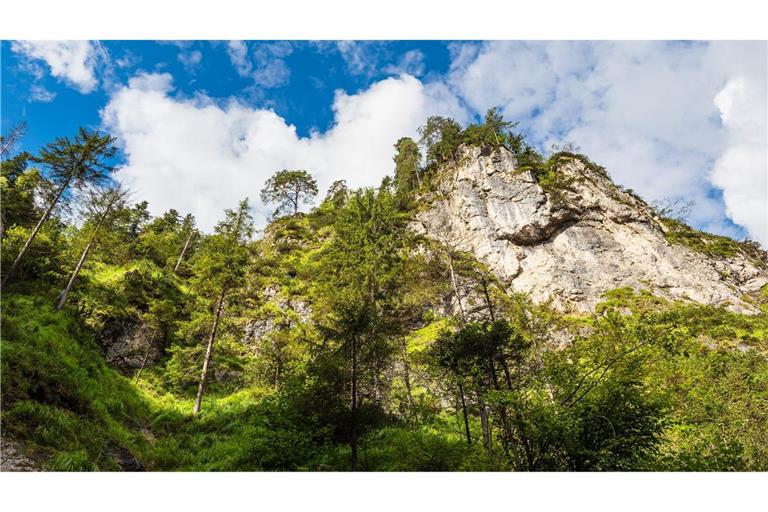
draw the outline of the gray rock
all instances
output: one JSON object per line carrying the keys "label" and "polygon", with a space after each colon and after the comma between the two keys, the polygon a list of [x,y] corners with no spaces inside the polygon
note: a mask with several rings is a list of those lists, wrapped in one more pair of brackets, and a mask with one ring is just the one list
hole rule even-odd
{"label": "gray rock", "polygon": [[419,213],[411,228],[459,250],[471,252],[513,291],[528,293],[537,303],[552,299],[552,305],[563,311],[587,312],[593,310],[604,292],[620,287],[645,288],[662,297],[725,306],[734,311],[755,312],[755,307],[742,300],[743,295],[755,292],[768,283],[768,271],[741,255],[726,259],[711,258],[680,245],[671,245],[664,237],[662,225],[651,208],[632,194],[619,189],[605,176],[589,169],[575,158],[560,168],[572,182],[554,198],[541,187],[532,173],[518,169],[513,154],[503,149],[484,156],[478,148],[466,148],[456,167],[446,171],[435,192],[422,199],[431,202],[431,207]]}
{"label": "gray rock", "polygon": [[162,333],[146,324],[138,323],[130,326],[112,342],[108,344],[105,358],[108,363],[125,368],[140,368],[144,363],[148,365],[159,361],[163,354],[163,340]]}
{"label": "gray rock", "polygon": [[5,472],[31,472],[42,471],[37,463],[26,456],[23,452],[20,445],[6,436],[0,436],[0,471]]}

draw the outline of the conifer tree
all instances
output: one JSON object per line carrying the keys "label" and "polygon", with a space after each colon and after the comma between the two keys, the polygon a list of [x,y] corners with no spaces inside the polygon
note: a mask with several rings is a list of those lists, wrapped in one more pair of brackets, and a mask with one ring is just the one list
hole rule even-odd
{"label": "conifer tree", "polygon": [[301,202],[308,203],[318,194],[317,181],[305,170],[282,170],[270,177],[261,192],[261,198],[266,203],[277,203],[275,215],[286,214],[297,214]]}
{"label": "conifer tree", "polygon": [[3,286],[17,268],[43,225],[66,194],[71,186],[82,188],[88,185],[99,185],[108,179],[113,167],[110,160],[116,153],[115,139],[109,135],[81,128],[72,141],[66,137],[61,137],[45,146],[37,157],[31,159],[47,168],[46,178],[58,187],[52,199],[3,279]]}
{"label": "conifer tree", "polygon": [[84,207],[84,213],[85,221],[83,229],[86,235],[86,244],[76,265],[72,272],[65,288],[61,291],[57,305],[57,309],[62,309],[66,302],[77,277],[82,269],[88,255],[92,248],[97,242],[102,230],[109,229],[113,220],[125,207],[129,192],[118,185],[104,190],[95,190],[89,191]]}
{"label": "conifer tree", "polygon": [[249,255],[246,244],[252,236],[254,227],[247,198],[240,202],[236,210],[225,210],[225,219],[216,226],[215,233],[207,238],[193,266],[193,285],[198,293],[213,298],[213,321],[208,337],[201,375],[199,380],[197,393],[193,409],[194,415],[200,411],[213,350],[228,294],[242,285],[244,275]]}

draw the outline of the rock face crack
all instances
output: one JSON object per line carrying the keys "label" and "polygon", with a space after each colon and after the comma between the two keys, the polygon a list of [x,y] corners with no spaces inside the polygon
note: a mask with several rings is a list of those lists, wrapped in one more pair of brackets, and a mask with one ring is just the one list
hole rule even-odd
{"label": "rock face crack", "polygon": [[728,307],[735,311],[753,312],[755,307],[741,300],[744,294],[753,292],[768,283],[768,273],[740,255],[727,260],[715,260],[682,246],[668,244],[653,210],[635,196],[620,189],[605,176],[596,174],[575,158],[559,167],[568,186],[556,191],[544,191],[531,172],[518,170],[513,155],[506,150],[482,151],[476,148],[464,148],[459,163],[437,186],[430,209],[420,212],[412,225],[413,229],[437,240],[451,240],[462,250],[473,254],[513,291],[528,293],[536,301],[551,301],[555,307],[565,311],[591,311],[606,291],[620,287],[643,288],[668,299],[682,299]]}

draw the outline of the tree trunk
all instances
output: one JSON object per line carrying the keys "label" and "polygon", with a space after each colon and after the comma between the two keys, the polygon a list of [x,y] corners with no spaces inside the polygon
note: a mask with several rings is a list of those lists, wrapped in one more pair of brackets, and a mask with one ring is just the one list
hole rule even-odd
{"label": "tree trunk", "polygon": [[[502,426],[503,435],[502,440],[502,447],[507,456],[509,453],[509,442],[511,434],[506,408],[503,404],[499,406],[499,410]],[[488,356],[488,366],[490,375],[494,390],[499,391],[501,390],[494,362],[492,356]]]}
{"label": "tree trunk", "polygon": [[495,316],[493,306],[489,294],[486,281],[485,276],[481,276],[481,281],[485,298],[491,321],[491,322],[495,322]]}
{"label": "tree trunk", "polygon": [[401,340],[403,351],[403,363],[404,373],[403,377],[406,390],[406,395],[409,414],[410,418],[414,416],[414,410],[412,392],[410,378],[410,371],[408,359],[407,347],[407,343],[405,338],[401,338]]}
{"label": "tree trunk", "polygon": [[356,470],[358,455],[357,422],[357,408],[358,404],[357,395],[357,336],[352,336],[352,364],[351,387],[351,439],[350,443],[351,453],[351,461],[352,471]]}
{"label": "tree trunk", "polygon": [[176,264],[174,268],[174,272],[178,272],[179,267],[181,263],[188,248],[188,246],[194,234],[194,230],[190,230],[190,232],[186,240],[182,250]]}
{"label": "tree trunk", "polygon": [[57,309],[62,309],[70,292],[75,280],[79,273],[84,263],[90,249],[95,242],[98,235],[99,231],[111,210],[118,198],[116,198],[106,206],[104,210],[101,214],[93,230],[93,233],[80,258],[65,289],[61,293]]}
{"label": "tree trunk", "polygon": [[467,442],[468,447],[471,447],[471,436],[468,419],[468,415],[464,391],[461,382],[459,382],[458,385],[460,397],[462,408],[463,417]]}
{"label": "tree trunk", "polygon": [[380,405],[382,397],[381,384],[381,377],[380,373],[378,357],[376,357],[374,361],[373,374],[374,398],[374,404]]}
{"label": "tree trunk", "polygon": [[61,310],[65,303],[77,277],[93,244],[93,239],[87,243],[87,244],[83,251],[79,260],[64,290],[60,293],[60,297],[56,309]]}
{"label": "tree trunk", "polygon": [[142,363],[136,376],[135,377],[134,382],[138,383],[141,375],[148,359],[151,348],[151,346],[148,346],[143,359]]}
{"label": "tree trunk", "polygon": [[478,399],[479,411],[483,436],[483,444],[490,456],[492,450],[492,442],[490,426],[488,415],[488,408],[482,396],[482,391],[478,389]]}
{"label": "tree trunk", "polygon": [[38,222],[6,274],[2,282],[2,287],[6,284],[12,274],[33,242],[42,226],[49,217],[59,200],[73,178],[70,176],[62,185],[44,214]]}
{"label": "tree trunk", "polygon": [[226,292],[226,286],[223,285],[216,308],[213,325],[208,342],[200,380],[193,410],[193,414],[198,414],[201,408],[201,406],[209,364],[211,359],[213,347],[221,315]]}
{"label": "tree trunk", "polygon": [[466,325],[466,318],[458,288],[453,263],[453,257],[449,252],[448,259],[449,267],[452,285],[456,299],[458,304],[462,326]]}

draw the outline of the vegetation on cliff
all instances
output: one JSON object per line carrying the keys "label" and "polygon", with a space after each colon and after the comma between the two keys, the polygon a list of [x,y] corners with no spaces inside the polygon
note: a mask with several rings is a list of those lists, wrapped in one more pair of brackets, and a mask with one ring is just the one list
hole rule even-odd
{"label": "vegetation on cliff", "polygon": [[459,146],[506,147],[553,198],[565,184],[557,168],[572,158],[605,177],[605,170],[569,150],[541,157],[493,110],[485,119],[464,129],[448,118],[429,118],[418,142],[406,138],[398,140],[393,175],[375,189],[349,190],[343,182],[334,182],[325,199],[308,213],[298,212],[300,202],[318,192],[310,175],[302,170],[277,173],[263,198],[276,202],[279,214],[255,241],[247,200],[225,211],[215,233],[198,232],[191,217],[172,210],[153,219],[146,204],[113,203],[95,237],[94,223],[70,221],[85,196],[68,189],[49,157],[70,158],[71,182],[98,176],[88,187],[110,187],[87,161],[109,175],[99,159],[112,155],[112,141],[93,132],[55,142],[37,160],[24,153],[3,160],[2,434],[22,443],[27,455],[51,470],[557,470],[768,470],[768,294],[750,299],[762,313],[747,316],[708,306],[663,300],[644,290],[619,289],[608,292],[593,314],[567,316],[510,291],[474,257],[408,229],[420,196],[460,155]]}

